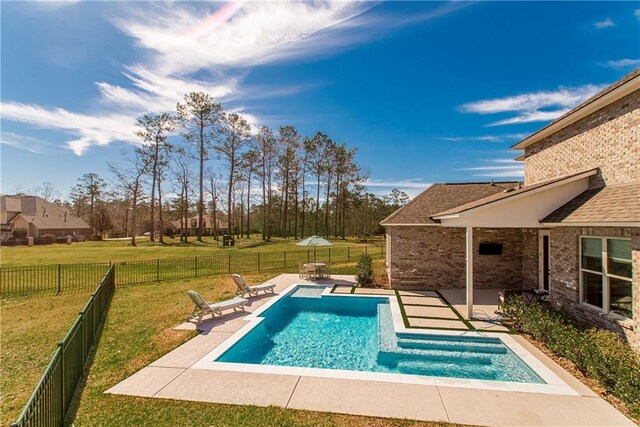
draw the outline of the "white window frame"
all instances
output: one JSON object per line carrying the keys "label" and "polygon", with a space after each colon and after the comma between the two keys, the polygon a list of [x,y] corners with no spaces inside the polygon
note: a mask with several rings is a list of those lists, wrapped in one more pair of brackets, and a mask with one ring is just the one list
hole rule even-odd
{"label": "white window frame", "polygon": [[[631,238],[621,237],[609,237],[585,235],[581,235],[578,243],[579,247],[579,300],[580,304],[623,320],[633,320],[633,312],[631,319],[619,315],[615,313],[610,312],[610,290],[609,279],[612,278],[631,282],[633,294],[633,273],[631,278],[616,275],[608,273],[608,240],[624,240],[631,241]],[[583,272],[600,275],[602,277],[603,297],[603,307],[601,308],[583,301]],[[602,272],[587,269],[582,267],[582,239],[601,239],[602,261]]]}

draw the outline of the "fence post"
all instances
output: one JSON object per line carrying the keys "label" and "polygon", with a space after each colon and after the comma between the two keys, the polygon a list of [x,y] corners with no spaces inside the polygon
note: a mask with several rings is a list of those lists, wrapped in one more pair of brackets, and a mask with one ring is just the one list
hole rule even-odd
{"label": "fence post", "polygon": [[58,289],[57,293],[60,294],[61,292],[61,264],[58,264]]}
{"label": "fence post", "polygon": [[65,377],[64,373],[65,369],[64,362],[64,342],[60,342],[57,344],[60,350],[60,401],[61,403],[60,408],[61,412],[60,417],[61,415],[61,420],[64,420],[66,414],[64,390],[65,390],[64,383],[64,377]]}
{"label": "fence post", "polygon": [[156,261],[156,281],[158,282],[160,281],[159,276],[159,264],[160,260],[158,258]]}
{"label": "fence post", "polygon": [[231,274],[231,253],[229,253],[228,256],[228,273]]}
{"label": "fence post", "polygon": [[347,247],[347,262],[350,262],[350,247]]}
{"label": "fence post", "polygon": [[331,248],[328,248],[328,253],[329,261],[329,265],[331,262]]}
{"label": "fence post", "polygon": [[282,251],[284,252],[284,268],[286,271],[287,265],[287,252],[286,250]]}
{"label": "fence post", "polygon": [[257,269],[259,273],[260,270],[260,254],[258,251],[257,256]]}
{"label": "fence post", "polygon": [[198,258],[196,255],[195,260],[195,276],[197,279],[198,275]]}
{"label": "fence post", "polygon": [[80,328],[79,328],[81,336],[81,352],[83,360],[83,364],[85,360],[86,362],[85,347],[85,334],[84,327],[85,329],[84,322],[85,324],[84,316],[84,312],[80,310],[79,315],[79,316],[81,320],[80,324]]}
{"label": "fence post", "polygon": [[369,253],[367,251],[367,245],[365,245],[365,254]]}
{"label": "fence post", "polygon": [[310,251],[308,248],[307,253],[307,263],[311,262],[310,261]]}

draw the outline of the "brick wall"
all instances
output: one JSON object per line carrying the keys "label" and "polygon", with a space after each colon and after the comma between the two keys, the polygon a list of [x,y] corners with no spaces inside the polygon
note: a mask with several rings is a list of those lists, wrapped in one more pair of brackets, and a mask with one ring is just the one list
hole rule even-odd
{"label": "brick wall", "polygon": [[[474,229],[474,288],[520,288],[522,285],[522,260],[523,246],[522,233],[521,229],[516,229],[505,228],[501,229]],[[503,247],[502,255],[479,255],[479,243],[501,243]]]}
{"label": "brick wall", "polygon": [[[465,230],[461,228],[453,228],[434,226],[388,227],[386,231],[389,240],[387,264],[390,282],[393,288],[410,287],[418,287],[427,289],[448,288],[463,288],[466,284],[465,255]],[[519,288],[522,283],[522,261],[523,245],[521,229],[474,229],[474,288]],[[503,243],[503,255],[479,255],[479,242]]]}
{"label": "brick wall", "polygon": [[591,178],[590,187],[597,187],[619,183],[640,180],[640,91],[636,91],[591,115],[525,149],[525,184],[530,184],[590,168],[599,167],[602,174]]}
{"label": "brick wall", "polygon": [[537,289],[539,286],[538,266],[539,258],[538,254],[539,250],[539,243],[538,239],[539,233],[539,229],[523,229],[522,232],[522,285],[523,289]]}
{"label": "brick wall", "polygon": [[465,230],[460,228],[446,228],[438,226],[415,226],[413,227],[388,227],[386,231],[390,240],[388,267],[391,285],[395,288],[402,287],[418,287],[428,289],[434,289],[446,287],[465,287]]}
{"label": "brick wall", "polygon": [[[594,227],[559,227],[551,230],[551,301],[555,306],[563,307],[579,320],[598,326],[616,331],[626,336],[630,343],[640,349],[640,273],[640,228]],[[619,321],[615,318],[599,311],[581,304],[579,298],[579,268],[580,264],[579,255],[579,237],[587,235],[605,237],[631,237],[632,241],[633,271],[634,321]]]}

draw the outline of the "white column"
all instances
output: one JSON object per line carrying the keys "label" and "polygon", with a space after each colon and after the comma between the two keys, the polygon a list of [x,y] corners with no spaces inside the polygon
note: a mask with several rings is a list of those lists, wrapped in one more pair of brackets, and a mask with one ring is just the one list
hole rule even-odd
{"label": "white column", "polygon": [[467,314],[470,320],[473,316],[473,246],[473,227],[467,225],[466,230],[466,292]]}

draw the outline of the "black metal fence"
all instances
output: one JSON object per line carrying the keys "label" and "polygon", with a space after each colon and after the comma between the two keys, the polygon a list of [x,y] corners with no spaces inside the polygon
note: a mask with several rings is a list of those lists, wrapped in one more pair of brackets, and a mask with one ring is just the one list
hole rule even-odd
{"label": "black metal fence", "polygon": [[73,291],[90,290],[89,284],[97,282],[111,266],[115,266],[117,270],[116,286],[140,284],[237,273],[243,274],[266,271],[286,271],[298,268],[300,264],[314,261],[335,264],[355,263],[361,254],[368,253],[374,259],[384,258],[384,246],[359,246],[357,247],[320,247],[288,251],[256,252],[235,252],[221,253],[209,256],[161,259],[123,262],[110,262],[83,264],[63,264],[26,267],[14,267],[0,268],[0,295],[4,297],[27,296],[42,293],[59,293]]}
{"label": "black metal fence", "polygon": [[115,289],[115,267],[110,266],[104,276],[64,338],[58,345],[49,364],[42,377],[17,420],[12,426],[20,427],[27,426],[63,426],[66,415],[77,387],[83,377],[85,366],[92,348],[96,342],[97,332],[105,317]]}

